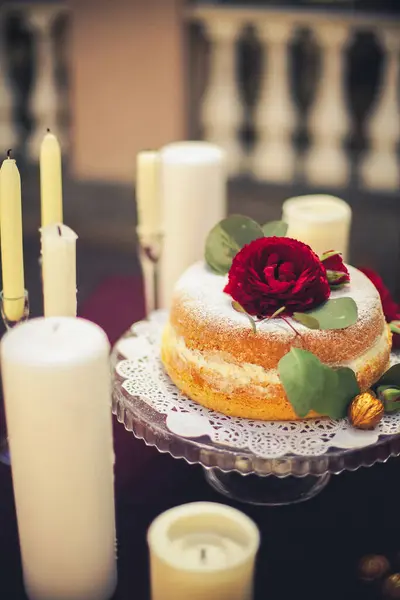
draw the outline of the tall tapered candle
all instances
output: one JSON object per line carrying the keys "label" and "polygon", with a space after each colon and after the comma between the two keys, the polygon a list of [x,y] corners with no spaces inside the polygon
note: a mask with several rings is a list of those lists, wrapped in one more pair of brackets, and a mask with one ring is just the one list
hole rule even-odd
{"label": "tall tapered candle", "polygon": [[137,154],[136,185],[136,195],[138,214],[138,224],[140,234],[144,236],[159,234],[161,227],[161,207],[160,184],[160,160],[159,153],[155,151],[143,151]]}
{"label": "tall tapered candle", "polygon": [[24,314],[24,276],[21,192],[21,182],[19,172],[14,159],[10,159],[10,150],[8,158],[4,160],[0,172],[0,200],[1,246],[2,278],[3,284],[4,311],[8,320],[12,322],[18,322]]}
{"label": "tall tapered candle", "polygon": [[109,344],[103,331],[92,323],[77,318],[57,317],[34,319],[15,327],[4,336],[0,348],[2,376],[11,459],[12,473],[25,587],[30,600],[107,600],[112,596],[116,583],[114,497],[113,486],[113,456],[111,406],[111,388],[109,364]]}
{"label": "tall tapered candle", "polygon": [[41,193],[41,222],[43,227],[49,224],[63,222],[62,181],[62,170],[61,151],[59,143],[55,135],[48,130],[43,139],[40,152],[40,171]]}
{"label": "tall tapered candle", "polygon": [[44,313],[45,317],[56,316],[76,316],[77,312],[76,279],[76,244],[77,236],[75,232],[65,225],[54,223],[41,229],[42,258],[42,271],[44,306]]}

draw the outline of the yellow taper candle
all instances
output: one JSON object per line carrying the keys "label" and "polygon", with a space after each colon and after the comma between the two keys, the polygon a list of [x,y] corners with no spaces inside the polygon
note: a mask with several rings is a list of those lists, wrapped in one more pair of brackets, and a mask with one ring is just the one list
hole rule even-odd
{"label": "yellow taper candle", "polygon": [[146,151],[138,153],[137,158],[136,181],[136,195],[138,215],[138,228],[140,235],[146,236],[150,235],[159,234],[161,229],[161,208],[160,185],[160,159],[158,151]]}
{"label": "yellow taper candle", "polygon": [[41,193],[41,218],[42,228],[50,224],[63,222],[62,183],[62,174],[61,151],[57,137],[48,130],[43,139],[40,152],[40,171]]}
{"label": "yellow taper candle", "polygon": [[9,150],[8,158],[4,160],[0,172],[0,213],[1,235],[1,253],[4,309],[5,315],[10,322],[17,322],[22,318],[24,311],[24,276],[21,193],[21,184],[19,172],[15,160],[11,159]]}

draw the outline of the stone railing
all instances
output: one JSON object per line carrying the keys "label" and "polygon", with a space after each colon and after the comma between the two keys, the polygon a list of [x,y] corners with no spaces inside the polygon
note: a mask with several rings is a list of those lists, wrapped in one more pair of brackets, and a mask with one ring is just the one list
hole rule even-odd
{"label": "stone railing", "polygon": [[[227,8],[199,5],[188,10],[188,18],[202,43],[192,43],[192,55],[197,57],[192,65],[192,84],[202,89],[198,96],[199,130],[203,137],[226,148],[231,175],[249,174],[261,181],[283,183],[299,180],[315,186],[344,187],[353,179],[364,189],[393,191],[399,188],[400,175],[397,151],[400,137],[398,100],[399,74],[400,23],[388,18],[350,13],[344,14],[310,11],[258,8]],[[357,36],[366,32],[372,36],[382,60],[371,104],[362,125],[363,146],[356,162],[346,143],[354,127],[348,99],[348,51]],[[299,33],[305,31],[319,61],[319,69],[308,111],[301,113],[293,94],[292,45]],[[259,66],[258,73],[251,75],[258,80],[249,87],[258,89],[253,102],[245,102],[242,86],[247,73],[239,77],[238,54],[242,40],[247,38],[258,51],[251,55]],[[254,133],[252,144],[245,144],[240,134],[249,123]],[[193,83],[198,74],[196,67],[203,64],[205,84]],[[308,142],[302,146],[294,142],[299,131],[303,131]],[[255,65],[248,54],[245,69]],[[299,77],[308,76],[300,65]],[[199,59],[199,48],[206,56],[206,60]]]}
{"label": "stone railing", "polygon": [[39,154],[40,144],[47,127],[56,132],[65,151],[68,147],[69,118],[67,69],[68,47],[66,34],[68,17],[66,5],[62,3],[11,2],[0,7],[0,138],[3,148],[11,147],[25,154],[30,161],[37,161]]}

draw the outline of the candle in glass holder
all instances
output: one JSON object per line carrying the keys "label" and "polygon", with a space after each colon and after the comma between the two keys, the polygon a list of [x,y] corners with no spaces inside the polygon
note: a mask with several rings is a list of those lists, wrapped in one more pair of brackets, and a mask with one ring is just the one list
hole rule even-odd
{"label": "candle in glass holder", "polygon": [[221,504],[199,503],[188,504],[171,509],[155,519],[148,532],[148,542],[150,551],[152,600],[220,600],[249,600],[252,596],[255,557],[259,546],[259,532],[254,522],[238,510]]}
{"label": "candle in glass holder", "polygon": [[283,219],[288,225],[287,236],[301,241],[307,244],[319,255],[330,250],[336,250],[342,253],[344,260],[347,260],[351,219],[351,207],[344,201],[331,195],[305,195],[286,200],[283,205]]}
{"label": "candle in glass holder", "polygon": [[114,459],[112,437],[109,343],[104,332],[94,324],[77,318],[55,317],[35,319],[19,325],[5,334],[0,347],[2,376],[15,500],[25,588],[30,600],[108,600],[113,594],[116,583],[115,531],[113,476]]}

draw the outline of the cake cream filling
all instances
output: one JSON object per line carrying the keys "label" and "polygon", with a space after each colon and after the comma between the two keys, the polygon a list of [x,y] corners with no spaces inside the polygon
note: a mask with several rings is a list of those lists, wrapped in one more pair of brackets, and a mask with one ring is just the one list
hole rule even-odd
{"label": "cake cream filling", "polygon": [[[280,380],[277,369],[265,369],[259,365],[251,363],[236,364],[229,353],[221,352],[204,352],[187,348],[183,337],[177,335],[171,325],[167,341],[170,348],[181,360],[189,365],[193,365],[197,369],[206,369],[202,377],[213,380],[209,382],[222,388],[231,390],[248,385],[262,386],[279,384]],[[340,366],[350,367],[356,374],[370,362],[375,360],[387,351],[388,339],[387,327],[368,350],[353,360],[341,363]]]}

